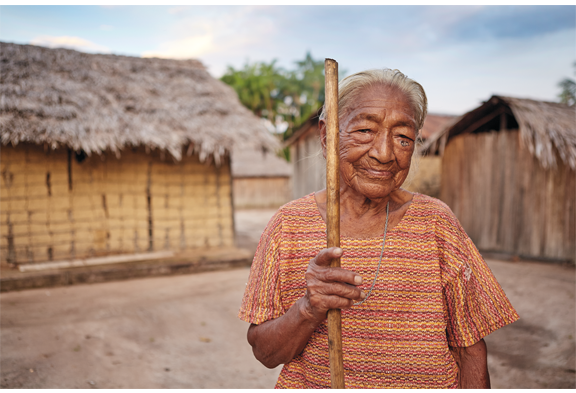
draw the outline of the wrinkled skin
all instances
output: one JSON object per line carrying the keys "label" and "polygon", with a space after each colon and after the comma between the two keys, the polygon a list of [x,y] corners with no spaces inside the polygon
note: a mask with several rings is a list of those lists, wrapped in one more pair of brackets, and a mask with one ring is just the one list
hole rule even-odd
{"label": "wrinkled skin", "polygon": [[[390,203],[388,229],[393,228],[401,220],[411,203],[413,194],[400,188],[408,174],[417,136],[416,124],[413,111],[404,94],[396,90],[377,85],[362,90],[355,100],[353,108],[340,117],[340,193],[341,235],[359,238],[379,236],[383,231],[386,214],[386,204]],[[356,286],[362,283],[362,277],[354,272],[340,268],[329,268],[330,260],[342,255],[342,248],[323,249],[309,264],[306,274],[307,292],[281,317],[258,325],[252,324],[248,331],[248,338],[256,358],[266,366],[272,368],[289,362],[303,350],[313,332],[326,318],[328,309],[348,309],[367,295]],[[486,348],[484,342],[480,342],[468,348],[450,348],[460,369],[459,379],[461,388],[490,387],[486,363]],[[322,217],[326,222],[326,190],[315,193],[315,198]],[[326,122],[320,119],[319,128],[325,157]]]}

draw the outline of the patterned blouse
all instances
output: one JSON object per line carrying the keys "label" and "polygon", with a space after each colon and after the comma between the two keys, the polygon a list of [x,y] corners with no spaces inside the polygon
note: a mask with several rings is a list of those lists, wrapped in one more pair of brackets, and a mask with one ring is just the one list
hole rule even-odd
{"label": "patterned blouse", "polygon": [[[372,294],[363,304],[342,311],[342,341],[345,382],[347,388],[457,388],[457,366],[448,347],[469,347],[497,329],[515,321],[519,318],[494,276],[448,206],[436,199],[415,193],[412,203],[399,223],[388,231],[380,272]],[[309,261],[326,246],[326,226],[315,203],[314,193],[285,205],[273,216],[263,234],[256,252],[239,314],[242,321],[257,324],[280,317],[306,292],[305,274]],[[330,388],[327,324],[325,320],[314,332],[303,351],[283,367],[275,388]],[[360,239],[342,236],[340,243],[344,252],[341,258],[341,267],[363,275],[363,283],[360,287],[367,293],[374,279],[382,245],[382,236]]]}

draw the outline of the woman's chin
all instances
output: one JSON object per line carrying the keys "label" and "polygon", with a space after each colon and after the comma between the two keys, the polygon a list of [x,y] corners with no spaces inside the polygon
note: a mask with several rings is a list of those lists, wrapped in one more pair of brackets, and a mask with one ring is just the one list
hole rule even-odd
{"label": "woman's chin", "polygon": [[366,198],[372,200],[377,200],[385,198],[395,191],[399,189],[395,184],[361,183],[355,185],[352,187],[356,193],[361,195]]}

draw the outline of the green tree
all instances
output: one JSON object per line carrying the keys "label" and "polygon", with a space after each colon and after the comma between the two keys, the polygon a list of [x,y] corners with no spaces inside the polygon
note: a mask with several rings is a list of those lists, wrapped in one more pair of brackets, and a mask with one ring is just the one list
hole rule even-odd
{"label": "green tree", "polygon": [[309,52],[302,61],[296,61],[294,70],[286,70],[276,65],[276,59],[268,63],[264,62],[246,63],[243,68],[238,70],[229,65],[227,71],[221,80],[234,88],[238,95],[241,102],[258,116],[269,120],[277,129],[284,132],[284,139],[288,138],[297,129],[324,103],[324,62],[320,60],[315,60]]}
{"label": "green tree", "polygon": [[272,60],[269,64],[262,62],[252,64],[246,63],[243,69],[237,70],[228,65],[227,71],[221,78],[222,81],[234,88],[242,104],[254,112],[257,116],[266,118],[273,122],[277,113],[279,101],[277,85],[283,85],[285,77],[282,69],[276,66],[276,60]]}
{"label": "green tree", "polygon": [[[572,106],[576,104],[576,82],[572,79],[566,78],[561,81],[557,85],[563,90],[559,95],[560,101],[561,102]],[[576,62],[574,62],[573,65],[576,75]]]}
{"label": "green tree", "polygon": [[295,61],[296,68],[287,75],[287,85],[280,87],[284,98],[284,108],[285,119],[288,123],[288,127],[284,135],[285,139],[287,138],[307,120],[309,116],[319,109],[323,104],[325,98],[324,75],[324,61],[314,59],[308,51],[305,57],[302,61]]}

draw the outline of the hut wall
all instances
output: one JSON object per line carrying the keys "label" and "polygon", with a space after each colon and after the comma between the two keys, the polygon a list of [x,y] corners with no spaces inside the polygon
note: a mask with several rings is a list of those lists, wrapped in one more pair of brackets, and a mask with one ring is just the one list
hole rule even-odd
{"label": "hut wall", "polygon": [[417,165],[412,164],[410,170],[411,172],[402,187],[407,190],[424,194],[437,198],[440,196],[441,174],[441,168],[442,158],[439,156],[423,156],[418,158],[418,162]]}
{"label": "hut wall", "polygon": [[536,258],[563,260],[576,260],[576,174],[559,160],[560,166],[554,170],[544,170],[536,159],[521,144],[518,131],[506,131],[461,135],[453,138],[446,147],[442,162],[441,199],[449,205],[468,234],[480,250],[501,252]]}
{"label": "hut wall", "polygon": [[279,207],[292,199],[291,181],[290,177],[284,176],[280,177],[237,177],[233,178],[234,208],[266,208]]}
{"label": "hut wall", "polygon": [[291,146],[291,160],[294,166],[293,185],[293,197],[296,199],[322,189],[326,188],[326,162],[323,156],[320,141],[317,132],[309,132]]}
{"label": "hut wall", "polygon": [[232,246],[233,242],[230,165],[227,159],[220,168],[200,163],[196,156],[186,157],[176,164],[169,158],[162,160],[158,151],[147,155],[143,148],[122,151],[119,159],[112,154],[94,155],[80,162],[66,149],[44,151],[43,147],[29,144],[20,144],[15,147],[2,147],[0,154],[1,177],[0,198],[0,263],[25,263],[116,254],[164,250],[183,250],[198,247]]}

